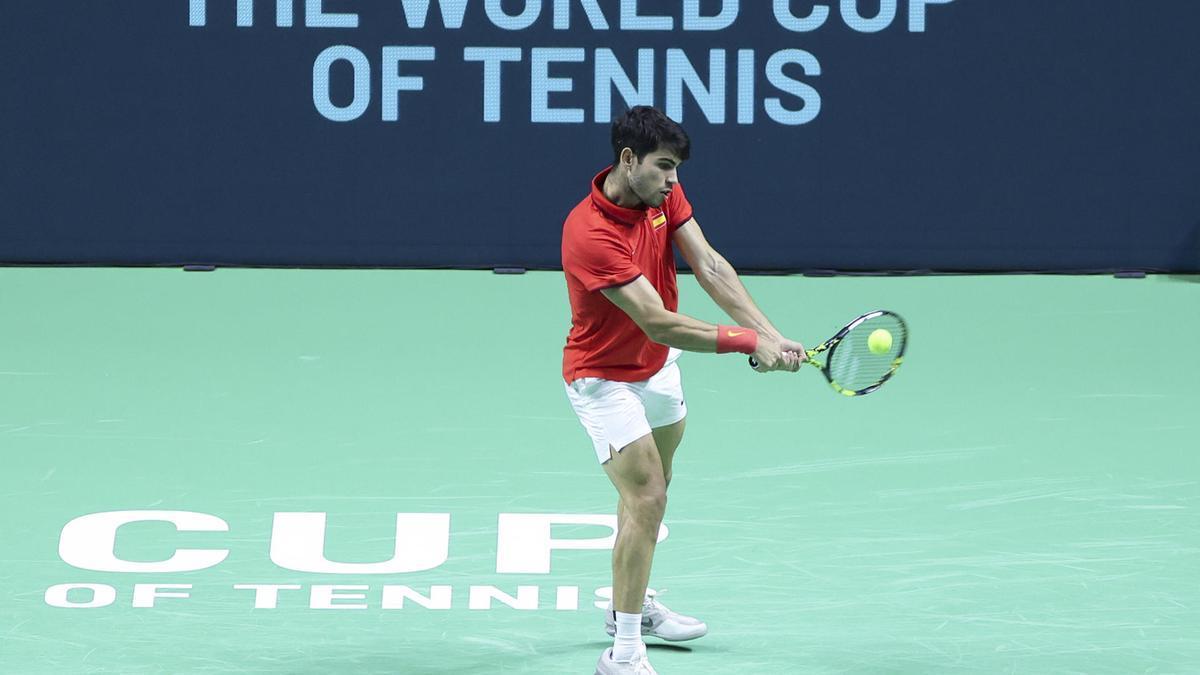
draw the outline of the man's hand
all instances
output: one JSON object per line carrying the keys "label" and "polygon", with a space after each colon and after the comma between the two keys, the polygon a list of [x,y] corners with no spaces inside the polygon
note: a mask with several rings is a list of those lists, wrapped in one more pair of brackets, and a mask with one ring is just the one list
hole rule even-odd
{"label": "man's hand", "polygon": [[781,349],[785,352],[794,353],[798,358],[801,364],[807,360],[806,349],[802,343],[784,338],[781,338]]}
{"label": "man's hand", "polygon": [[755,369],[759,372],[769,372],[779,370],[791,372],[796,372],[805,358],[803,345],[797,342],[766,334],[760,333],[758,339],[757,348],[752,356],[757,361],[758,365]]}

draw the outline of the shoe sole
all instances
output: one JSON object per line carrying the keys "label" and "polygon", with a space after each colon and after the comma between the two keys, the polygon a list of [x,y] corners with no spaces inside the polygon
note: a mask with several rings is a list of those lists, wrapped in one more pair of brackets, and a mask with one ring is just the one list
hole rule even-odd
{"label": "shoe sole", "polygon": [[[692,637],[682,638],[671,638],[651,633],[642,632],[642,637],[655,637],[655,638],[670,642],[682,642],[697,639],[706,635],[708,631]],[[611,630],[606,629],[606,633],[611,637],[615,637],[616,633],[615,629]]]}

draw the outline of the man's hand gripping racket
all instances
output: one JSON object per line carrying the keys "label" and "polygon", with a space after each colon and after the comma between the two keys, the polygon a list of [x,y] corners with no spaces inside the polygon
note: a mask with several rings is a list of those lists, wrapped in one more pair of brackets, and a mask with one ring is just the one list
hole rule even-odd
{"label": "man's hand gripping racket", "polygon": [[[833,336],[813,349],[806,350],[807,361],[820,369],[835,391],[847,396],[858,396],[873,392],[891,377],[902,363],[908,336],[907,326],[899,315],[885,310],[877,310],[860,316],[846,325]],[[752,355],[749,359],[751,367],[759,371],[759,363]],[[823,363],[815,357],[825,353]]]}

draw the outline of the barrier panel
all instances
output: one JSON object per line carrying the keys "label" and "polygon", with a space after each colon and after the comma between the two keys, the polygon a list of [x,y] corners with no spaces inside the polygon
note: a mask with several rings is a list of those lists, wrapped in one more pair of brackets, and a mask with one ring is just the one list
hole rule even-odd
{"label": "barrier panel", "polygon": [[0,22],[0,137],[6,158],[0,165],[0,263],[28,263],[516,267],[557,268],[562,220],[611,158],[607,127],[613,113],[635,104],[654,104],[685,125],[694,146],[680,176],[708,238],[742,270],[1200,270],[1200,50],[1195,49],[1200,3],[1184,0],[1147,3],[1070,0],[824,0],[144,0],[115,3],[43,0],[5,5]]}

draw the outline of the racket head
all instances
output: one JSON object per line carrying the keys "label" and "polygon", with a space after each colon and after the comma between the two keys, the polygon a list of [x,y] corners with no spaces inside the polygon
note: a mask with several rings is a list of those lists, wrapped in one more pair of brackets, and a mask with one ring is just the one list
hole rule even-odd
{"label": "racket head", "polygon": [[[903,361],[908,338],[907,323],[897,314],[887,310],[877,310],[861,315],[850,322],[831,338],[809,353],[826,352],[821,370],[833,388],[845,396],[861,396],[876,390],[892,377]],[[869,337],[875,330],[886,330],[891,336],[891,344],[887,350],[879,353],[872,352],[868,344]]]}

